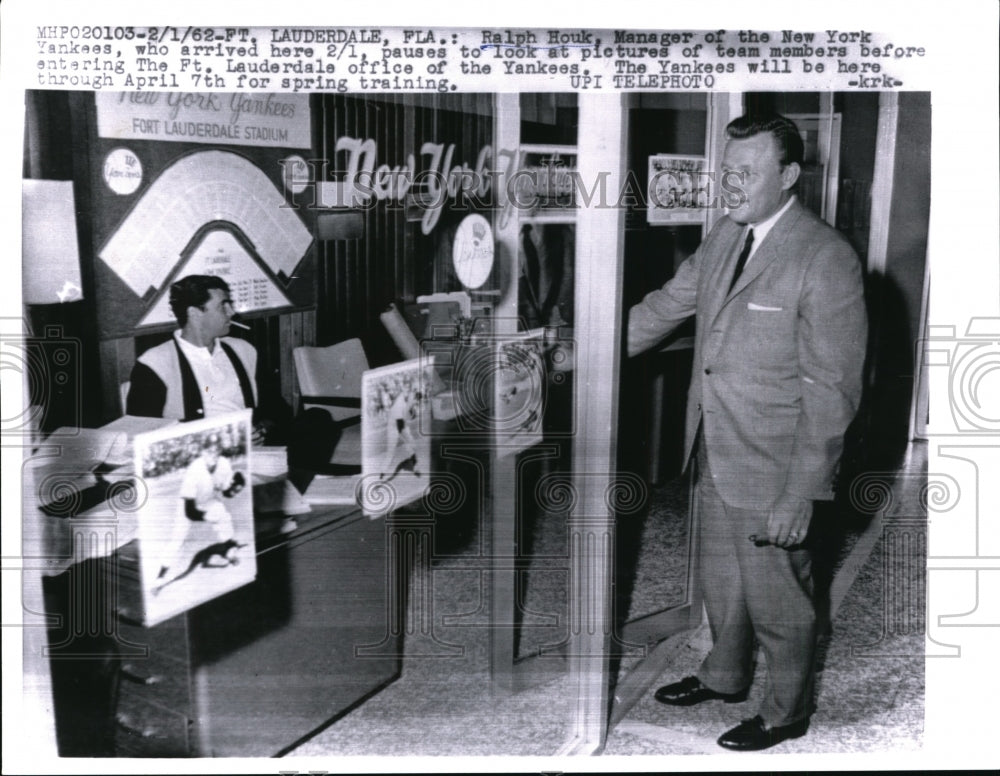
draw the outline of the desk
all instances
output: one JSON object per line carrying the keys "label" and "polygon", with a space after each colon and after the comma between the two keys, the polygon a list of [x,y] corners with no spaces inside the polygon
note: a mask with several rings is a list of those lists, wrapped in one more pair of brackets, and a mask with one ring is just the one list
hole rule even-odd
{"label": "desk", "polygon": [[[281,516],[257,516],[256,527],[258,575],[254,582],[149,629],[139,626],[129,616],[138,592],[137,541],[128,541],[109,555],[77,564],[74,577],[89,589],[46,581],[49,612],[67,612],[70,602],[83,591],[105,633],[99,635],[114,642],[120,661],[113,739],[114,753],[120,756],[272,756],[280,753],[396,678],[401,670],[401,632],[390,611],[390,586],[397,580],[387,572],[387,521],[369,520],[356,509],[339,507],[298,516],[295,530],[281,534]],[[80,629],[73,620],[86,614],[65,618],[70,637]],[[49,633],[52,644],[68,634]],[[57,706],[66,700],[56,688]],[[72,653],[72,637],[63,652]]]}

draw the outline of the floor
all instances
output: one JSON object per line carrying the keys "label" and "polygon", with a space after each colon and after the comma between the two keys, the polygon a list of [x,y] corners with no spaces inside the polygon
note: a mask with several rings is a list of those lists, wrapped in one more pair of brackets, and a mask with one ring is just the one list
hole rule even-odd
{"label": "floor", "polygon": [[[289,753],[290,757],[308,757],[312,766],[335,770],[329,756],[550,757],[570,735],[574,701],[561,658],[541,656],[530,661],[541,678],[534,685],[513,694],[492,693],[488,662],[489,623],[486,617],[484,569],[477,558],[453,554],[434,561],[431,576],[421,575],[410,597],[409,628],[401,678]],[[920,471],[926,472],[926,448],[916,447],[908,459],[906,473],[893,483],[892,509],[878,514],[879,521],[853,535],[837,561],[842,572],[829,592],[835,611],[819,677],[816,712],[808,736],[776,746],[770,753],[917,752],[921,747],[924,713],[924,577],[926,540],[912,541],[913,525],[927,516],[917,494]],[[725,754],[714,741],[720,733],[756,711],[768,667],[760,661],[749,699],[739,706],[714,702],[687,709],[664,707],[652,698],[653,688],[693,672],[711,646],[705,625],[675,635],[655,647],[665,669],[607,736],[603,757],[634,757],[637,770],[651,767],[641,756]],[[563,623],[546,621],[543,613],[565,605],[565,585],[557,564],[535,578],[543,600],[526,601],[537,626],[522,642],[531,651],[558,638]],[[660,574],[640,563],[632,597],[634,605],[647,606],[649,584],[661,584]],[[681,502],[675,490],[658,496],[675,512]],[[907,526],[907,542],[899,542],[899,526]],[[537,547],[552,541],[543,537]]]}

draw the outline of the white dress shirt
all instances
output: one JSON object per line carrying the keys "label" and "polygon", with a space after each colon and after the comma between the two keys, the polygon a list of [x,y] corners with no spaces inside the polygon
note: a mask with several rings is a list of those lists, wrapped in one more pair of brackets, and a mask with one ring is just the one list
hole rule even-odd
{"label": "white dress shirt", "polygon": [[230,359],[216,340],[211,353],[207,347],[199,347],[185,340],[178,329],[173,335],[191,366],[196,381],[202,393],[204,418],[246,408],[238,376]]}

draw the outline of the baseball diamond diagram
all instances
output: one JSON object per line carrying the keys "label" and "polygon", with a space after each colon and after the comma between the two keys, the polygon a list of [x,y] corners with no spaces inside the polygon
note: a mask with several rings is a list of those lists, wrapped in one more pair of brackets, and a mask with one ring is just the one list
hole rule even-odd
{"label": "baseball diamond diagram", "polygon": [[[224,151],[211,150],[193,153],[176,161],[145,191],[139,201],[99,253],[100,258],[141,298],[152,288],[158,289],[181,260],[188,244],[202,226],[211,222],[223,222],[235,225],[250,242],[265,265],[274,273],[289,276],[312,242],[312,235],[299,218],[285,204],[284,197],[258,167],[240,155]],[[261,306],[270,306],[270,295]],[[203,266],[198,270],[211,272],[211,268]]]}

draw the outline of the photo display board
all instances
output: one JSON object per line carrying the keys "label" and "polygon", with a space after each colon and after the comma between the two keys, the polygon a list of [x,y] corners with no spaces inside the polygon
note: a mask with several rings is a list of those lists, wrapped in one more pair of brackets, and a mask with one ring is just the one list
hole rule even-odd
{"label": "photo display board", "polygon": [[141,478],[146,499],[138,513],[139,567],[141,587],[141,620],[147,628],[256,579],[256,559],[251,480],[251,411],[244,410],[136,435],[134,442],[134,471]]}
{"label": "photo display board", "polygon": [[310,154],[311,120],[308,95],[207,95],[163,93],[95,94],[91,160],[91,193],[99,331],[101,340],[134,335],[137,330],[167,329],[176,325],[168,303],[169,283],[190,274],[220,275],[229,283],[236,313],[312,308],[316,302],[314,216],[306,207],[292,207],[292,195],[286,196],[283,161]]}

